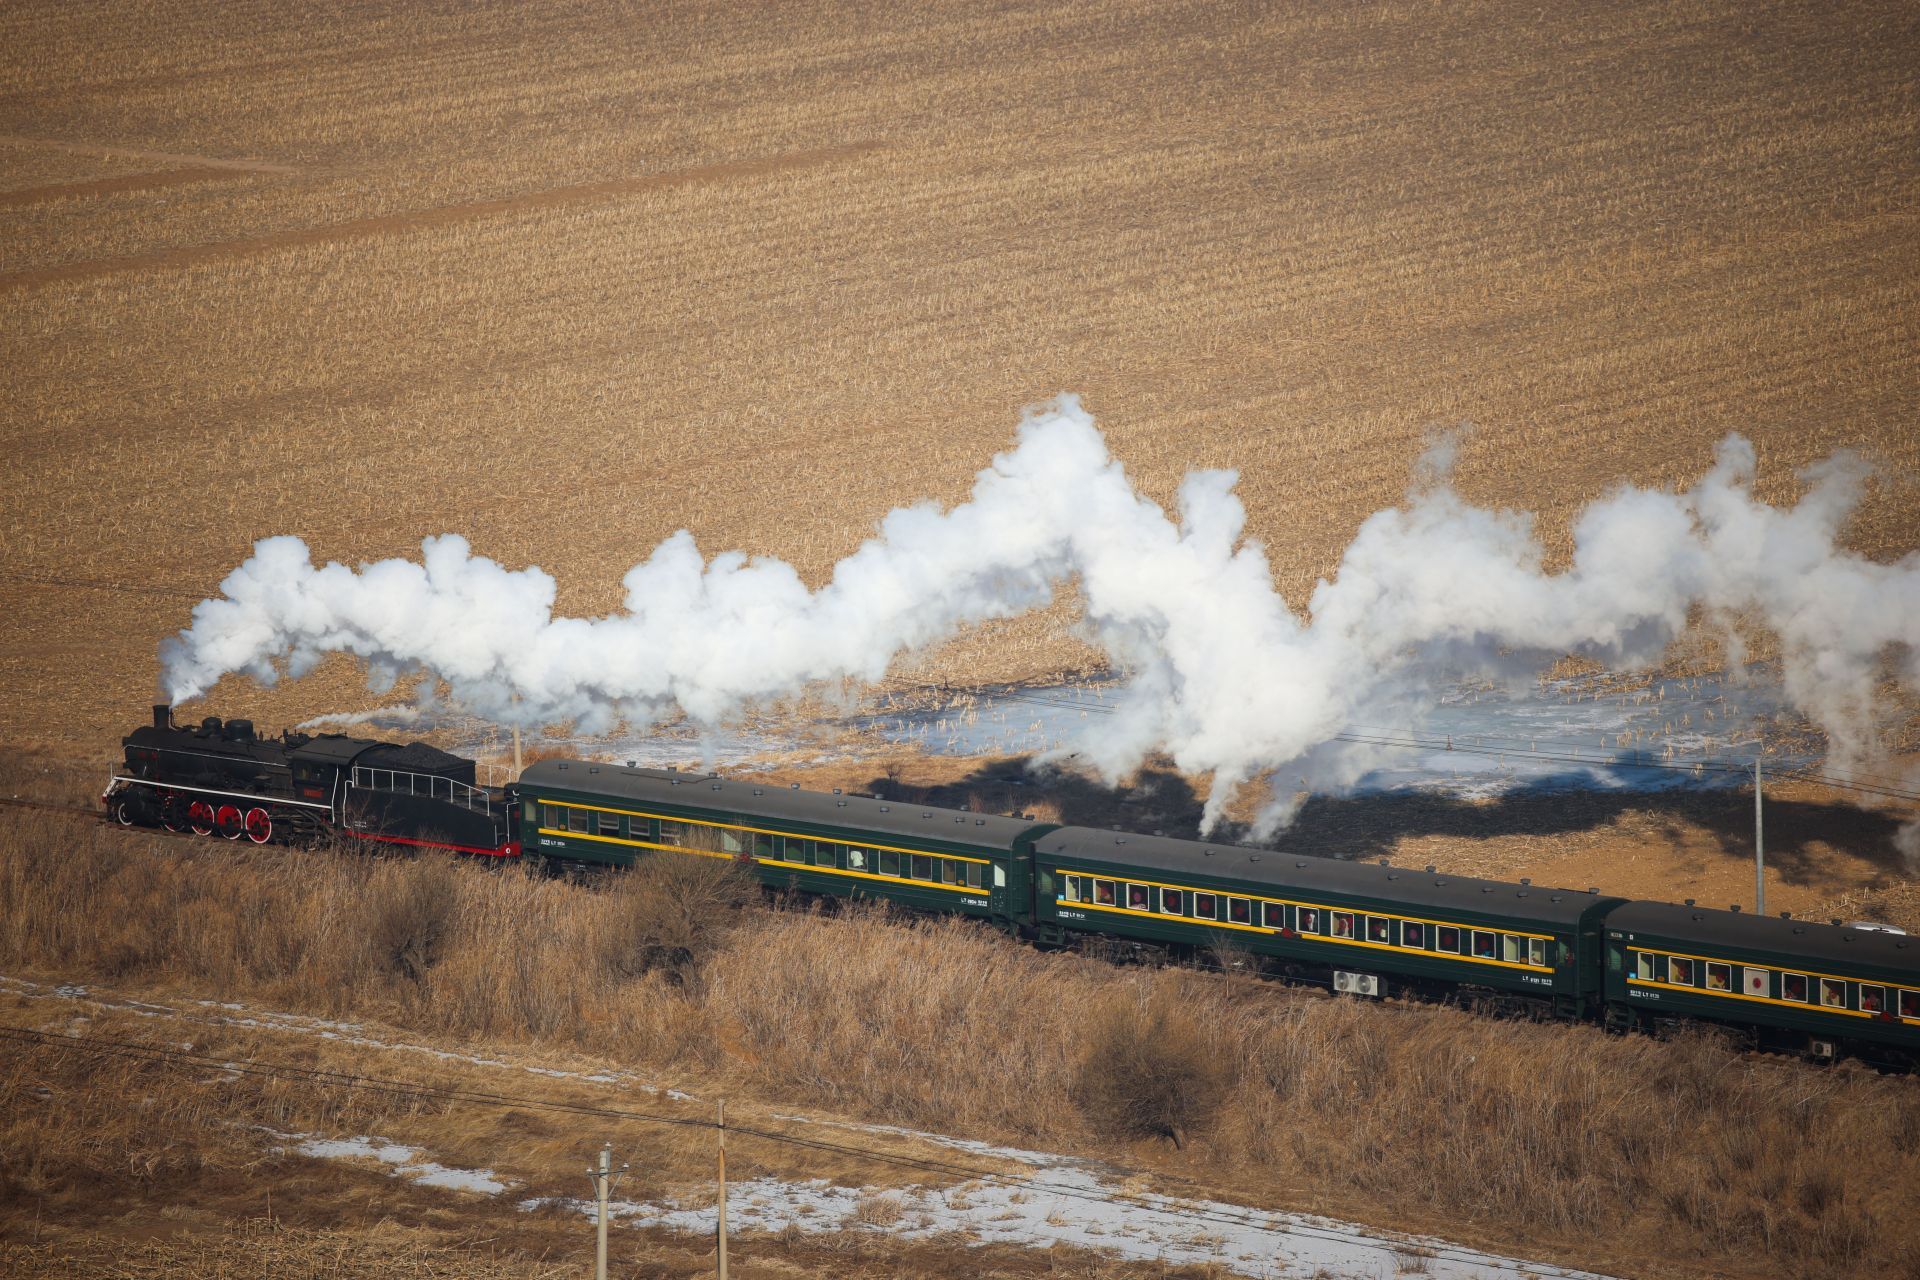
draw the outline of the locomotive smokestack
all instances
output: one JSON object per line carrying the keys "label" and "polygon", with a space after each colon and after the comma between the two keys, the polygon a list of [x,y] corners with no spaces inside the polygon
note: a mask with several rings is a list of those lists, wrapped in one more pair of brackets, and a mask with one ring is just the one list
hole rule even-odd
{"label": "locomotive smokestack", "polygon": [[152,706],[153,726],[159,730],[167,730],[171,728],[171,710],[169,704],[155,704]]}

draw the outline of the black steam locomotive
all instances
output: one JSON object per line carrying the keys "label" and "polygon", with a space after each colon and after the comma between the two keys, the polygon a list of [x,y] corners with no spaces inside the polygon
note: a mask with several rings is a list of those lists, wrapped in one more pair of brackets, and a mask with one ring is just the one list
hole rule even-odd
{"label": "black steam locomotive", "polygon": [[125,762],[102,799],[111,815],[123,825],[151,825],[257,843],[303,841],[328,832],[363,840],[445,848],[473,854],[512,856],[519,854],[510,791],[479,785],[474,762],[419,742],[402,745],[335,734],[286,733],[274,739],[257,736],[251,720],[208,717],[192,728],[175,726],[168,706],[154,706],[152,722],[124,738]]}

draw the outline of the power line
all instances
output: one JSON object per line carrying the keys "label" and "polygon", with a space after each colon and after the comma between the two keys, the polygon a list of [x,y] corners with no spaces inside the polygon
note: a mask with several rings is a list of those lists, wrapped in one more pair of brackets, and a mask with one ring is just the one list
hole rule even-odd
{"label": "power line", "polygon": [[[354,1089],[412,1100],[549,1111],[586,1117],[700,1129],[720,1129],[717,1121],[476,1090],[438,1088],[358,1074],[250,1060],[237,1060],[134,1041],[36,1031],[0,1025],[0,1039],[67,1050],[91,1051],[164,1066],[180,1064],[312,1086]],[[1113,1198],[1093,1190],[948,1161],[903,1155],[860,1146],[728,1123],[725,1132],[789,1146],[834,1153],[971,1181],[989,1182],[1018,1190],[1111,1206]],[[1239,1213],[1177,1205],[1143,1205],[1132,1203],[1136,1210],[1216,1225],[1245,1227],[1396,1253],[1394,1245],[1292,1222],[1278,1229],[1270,1225],[1282,1212],[1249,1208]],[[1435,1257],[1523,1275],[1537,1272],[1539,1267],[1448,1247],[1436,1248],[1422,1243]]]}

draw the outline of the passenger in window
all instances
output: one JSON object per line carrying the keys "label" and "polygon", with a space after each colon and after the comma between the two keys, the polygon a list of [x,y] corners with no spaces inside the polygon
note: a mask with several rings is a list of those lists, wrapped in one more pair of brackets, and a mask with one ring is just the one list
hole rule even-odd
{"label": "passenger in window", "polygon": [[1473,953],[1475,957],[1493,959],[1496,955],[1496,946],[1495,935],[1489,932],[1475,932],[1473,936]]}
{"label": "passenger in window", "polygon": [[864,870],[867,866],[865,850],[854,847],[849,847],[847,853],[847,859],[849,870]]}
{"label": "passenger in window", "polygon": [[1807,980],[1804,975],[1792,974],[1782,974],[1782,997],[1786,1000],[1798,1002],[1807,1002]]}
{"label": "passenger in window", "polygon": [[1437,949],[1444,952],[1457,954],[1459,950],[1459,929],[1452,927],[1442,926],[1437,929]]}
{"label": "passenger in window", "polygon": [[1314,909],[1302,908],[1297,912],[1297,916],[1300,933],[1320,933],[1319,912]]}
{"label": "passenger in window", "polygon": [[1425,942],[1424,926],[1418,923],[1410,922],[1403,925],[1403,937],[1404,945],[1413,948],[1424,948]]}
{"label": "passenger in window", "polygon": [[1385,943],[1390,940],[1391,928],[1391,923],[1388,919],[1377,917],[1370,917],[1368,921],[1368,937],[1370,941]]}
{"label": "passenger in window", "polygon": [[1081,877],[1068,875],[1063,877],[1064,897],[1068,902],[1078,902],[1082,900]]}
{"label": "passenger in window", "polygon": [[1345,913],[1333,913],[1331,917],[1332,923],[1332,935],[1337,938],[1351,938],[1353,934],[1353,919],[1351,914]]}
{"label": "passenger in window", "polygon": [[1197,917],[1209,919],[1216,919],[1217,909],[1217,901],[1215,895],[1209,894],[1196,894],[1194,898],[1194,912]]}
{"label": "passenger in window", "polygon": [[1714,964],[1708,964],[1707,969],[1707,988],[1711,990],[1725,991],[1730,989],[1729,973],[1726,966]]}
{"label": "passenger in window", "polygon": [[1251,924],[1251,904],[1247,899],[1233,898],[1229,900],[1229,918],[1232,923]]}
{"label": "passenger in window", "polygon": [[1846,1008],[1845,982],[1836,980],[1822,979],[1820,983],[1821,1004],[1826,1007]]}
{"label": "passenger in window", "polygon": [[1863,1012],[1878,1013],[1883,1009],[1883,997],[1881,989],[1877,987],[1862,985],[1860,989],[1860,1007]]}
{"label": "passenger in window", "polygon": [[1113,905],[1115,900],[1115,887],[1114,882],[1102,880],[1095,880],[1095,903],[1106,905]]}
{"label": "passenger in window", "polygon": [[1673,984],[1689,986],[1694,985],[1693,961],[1683,958],[1675,957],[1670,960],[1670,980]]}
{"label": "passenger in window", "polygon": [[1130,883],[1127,888],[1128,899],[1127,904],[1130,909],[1145,911],[1149,910],[1149,897],[1147,887]]}
{"label": "passenger in window", "polygon": [[1908,990],[1902,990],[1899,994],[1899,1013],[1902,1018],[1911,1018],[1920,1019],[1920,991]]}
{"label": "passenger in window", "polygon": [[1183,914],[1183,896],[1180,890],[1162,890],[1162,909],[1165,913],[1177,915]]}
{"label": "passenger in window", "polygon": [[1284,907],[1277,903],[1263,903],[1264,925],[1270,929],[1280,929],[1284,927]]}

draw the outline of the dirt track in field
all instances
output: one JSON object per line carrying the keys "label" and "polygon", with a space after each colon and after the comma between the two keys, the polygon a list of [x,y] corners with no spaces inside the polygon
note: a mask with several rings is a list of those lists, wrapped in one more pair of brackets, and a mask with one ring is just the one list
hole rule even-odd
{"label": "dirt track in field", "polygon": [[[739,180],[846,159],[878,148],[880,143],[868,142],[791,153],[760,159],[716,164],[529,192],[520,195],[278,232],[268,235],[126,256],[77,262],[0,276],[0,292],[103,277],[122,272],[183,267],[205,262],[263,254],[291,248],[443,227],[497,216],[606,201],[641,192],[711,182]],[[75,184],[99,186],[127,180],[110,179],[98,184]]]}
{"label": "dirt track in field", "polygon": [[302,172],[299,167],[249,159],[216,158],[211,156],[132,148],[89,142],[77,142],[0,133],[0,145],[35,147],[81,155],[143,160],[163,164],[254,173],[295,174]]}
{"label": "dirt track in field", "polygon": [[84,199],[98,196],[156,190],[202,182],[239,180],[249,176],[245,170],[201,165],[186,168],[139,173],[84,182],[57,184],[0,193],[0,208],[38,204],[67,199]]}

